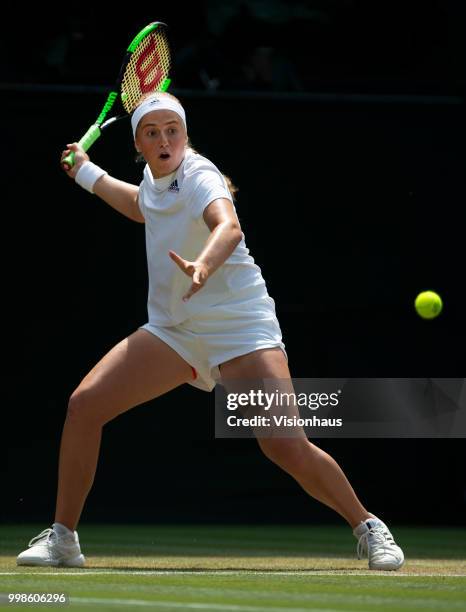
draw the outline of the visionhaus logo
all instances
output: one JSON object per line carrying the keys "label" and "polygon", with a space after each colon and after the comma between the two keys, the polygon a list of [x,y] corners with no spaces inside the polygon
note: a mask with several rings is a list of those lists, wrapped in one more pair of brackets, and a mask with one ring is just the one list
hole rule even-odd
{"label": "visionhaus logo", "polygon": [[308,437],[349,438],[466,438],[466,378],[361,378],[302,378],[284,379],[266,378],[229,380],[217,385],[215,391],[215,436],[219,438],[286,437],[302,437],[303,433]]}
{"label": "visionhaus logo", "polygon": [[[277,390],[273,392],[265,392],[261,390],[251,390],[243,393],[228,393],[226,399],[226,406],[229,411],[239,410],[242,414],[228,415],[226,421],[227,426],[235,428],[239,427],[282,428],[312,427],[316,428],[339,427],[343,426],[343,418],[320,418],[316,415],[308,416],[300,414],[299,409],[316,411],[320,408],[333,408],[339,405],[341,390],[330,393],[295,393],[281,392]],[[248,412],[255,411],[252,416],[245,416],[244,412]]]}

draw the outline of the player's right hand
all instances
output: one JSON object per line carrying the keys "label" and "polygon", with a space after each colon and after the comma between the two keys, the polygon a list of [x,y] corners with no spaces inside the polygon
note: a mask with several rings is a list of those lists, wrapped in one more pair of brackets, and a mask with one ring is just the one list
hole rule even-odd
{"label": "player's right hand", "polygon": [[63,169],[69,177],[74,179],[80,167],[85,161],[89,161],[90,159],[83,149],[79,144],[75,142],[76,143],[66,144],[67,148],[62,152],[61,158],[61,162],[66,157],[72,152],[74,152],[74,164],[72,168],[68,169],[61,163]]}

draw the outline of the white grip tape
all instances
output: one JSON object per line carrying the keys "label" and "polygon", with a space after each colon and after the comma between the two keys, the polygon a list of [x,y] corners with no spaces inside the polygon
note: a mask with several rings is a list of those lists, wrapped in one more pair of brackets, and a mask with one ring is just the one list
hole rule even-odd
{"label": "white grip tape", "polygon": [[90,192],[94,194],[93,189],[95,182],[104,175],[108,174],[105,170],[90,161],[85,161],[80,167],[75,177],[75,182],[83,188]]}

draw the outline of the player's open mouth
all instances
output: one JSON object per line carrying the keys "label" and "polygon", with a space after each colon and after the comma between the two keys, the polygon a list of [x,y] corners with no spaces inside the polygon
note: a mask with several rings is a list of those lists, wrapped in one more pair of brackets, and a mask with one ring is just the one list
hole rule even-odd
{"label": "player's open mouth", "polygon": [[166,153],[161,153],[163,154],[160,154],[159,158],[163,160],[169,159],[170,158],[170,154]]}

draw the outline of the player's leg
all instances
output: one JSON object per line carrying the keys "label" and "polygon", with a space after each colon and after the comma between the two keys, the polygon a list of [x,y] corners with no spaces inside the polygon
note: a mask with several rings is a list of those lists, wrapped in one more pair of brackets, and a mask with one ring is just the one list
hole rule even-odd
{"label": "player's leg", "polygon": [[192,377],[191,367],[168,345],[148,331],[140,329],[111,349],[85,377],[71,396],[62,436],[60,455],[56,515],[55,520],[72,530],[76,528],[85,500],[94,479],[103,426],[120,414],[142,403],[157,397],[186,382]]}
{"label": "player's leg", "polygon": [[103,426],[115,417],[137,405],[157,397],[191,379],[193,375],[191,367],[168,345],[148,331],[140,329],[110,350],[85,377],[70,398],[61,441],[57,501],[55,521],[52,529],[47,529],[30,542],[30,548],[19,555],[17,561],[18,565],[53,565],[82,566],[84,562],[75,530],[87,496],[92,485],[96,469]]}
{"label": "player's leg", "polygon": [[[398,569],[404,562],[403,552],[396,544],[386,525],[379,519],[365,510],[343,472],[334,459],[320,448],[308,441],[302,429],[295,437],[284,438],[276,437],[266,437],[258,438],[258,442],[266,456],[290,474],[309,494],[338,512],[352,526],[354,535],[358,538],[358,556],[368,554],[370,569],[393,570]],[[250,379],[260,380],[267,379],[274,379],[282,392],[294,393],[286,358],[280,348],[259,350],[233,359],[220,366],[222,381],[227,390],[238,391],[239,381]]]}
{"label": "player's leg", "polygon": [[[332,508],[341,515],[354,527],[370,516],[359,500],[343,472],[334,459],[327,453],[309,441],[302,430],[302,435],[287,438],[273,437],[258,438],[258,442],[265,455],[292,476],[309,494]],[[255,351],[230,360],[220,366],[222,381],[228,391],[228,383],[233,384],[233,380],[262,379],[277,379],[282,387],[289,381],[288,389],[279,389],[284,392],[293,392],[288,365],[283,352],[279,347]]]}

